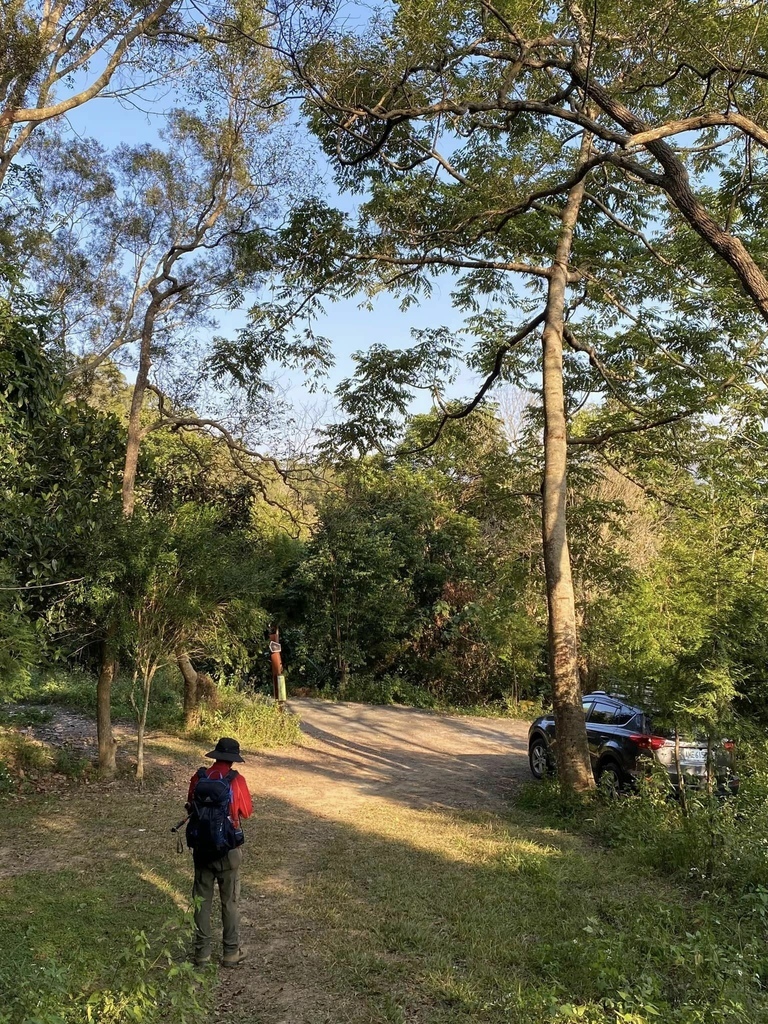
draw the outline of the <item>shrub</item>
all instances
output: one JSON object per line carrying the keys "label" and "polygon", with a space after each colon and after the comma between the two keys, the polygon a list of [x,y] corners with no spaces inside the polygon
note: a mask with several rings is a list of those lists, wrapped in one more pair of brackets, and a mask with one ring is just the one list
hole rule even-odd
{"label": "shrub", "polygon": [[192,740],[214,744],[222,734],[234,736],[245,747],[257,748],[281,745],[299,742],[301,735],[298,717],[279,705],[273,698],[259,694],[252,695],[226,687],[219,687],[218,708],[202,705],[197,709],[193,722],[187,734]]}
{"label": "shrub", "polygon": [[152,937],[141,931],[132,935],[122,953],[115,959],[113,976],[106,985],[77,990],[67,970],[56,964],[13,959],[0,963],[0,1024],[121,1024],[128,1021],[140,1021],[144,1024],[158,1024],[162,1021],[172,1021],[176,1024],[196,1024],[206,1017],[207,988],[201,986],[206,978],[185,959],[184,952],[192,937],[189,916],[182,919],[170,919]]}
{"label": "shrub", "polygon": [[42,724],[52,721],[53,716],[52,712],[42,708],[21,705],[0,709],[0,726],[9,726],[17,728]]}
{"label": "shrub", "polygon": [[[94,675],[83,671],[54,667],[41,672],[35,678],[33,687],[28,697],[44,704],[62,705],[93,716],[96,710],[96,679]],[[160,670],[155,677],[148,717],[148,727],[170,730],[180,727],[183,720],[180,679],[178,671],[170,666]],[[133,721],[134,713],[130,700],[132,681],[130,676],[123,672],[113,683],[111,698],[112,715],[116,720],[127,719]]]}
{"label": "shrub", "polygon": [[762,742],[746,744],[740,750],[741,787],[738,796],[723,799],[689,791],[685,807],[671,795],[666,775],[663,770],[640,782],[636,791],[612,798],[600,792],[587,797],[568,794],[553,780],[527,787],[519,798],[521,804],[590,834],[603,843],[627,851],[635,863],[642,864],[669,875],[705,883],[708,889],[744,894],[753,890],[768,889],[768,746]]}
{"label": "shrub", "polygon": [[4,760],[0,759],[0,796],[11,793],[15,787],[15,781],[11,770],[8,764]]}
{"label": "shrub", "polygon": [[53,756],[50,748],[44,744],[12,731],[0,732],[0,759],[14,777],[28,773],[38,774],[49,770],[53,762]]}
{"label": "shrub", "polygon": [[53,770],[58,773],[74,779],[82,778],[87,772],[91,766],[90,760],[74,747],[66,744],[55,751],[53,765]]}
{"label": "shrub", "polygon": [[431,710],[437,706],[436,698],[426,690],[397,675],[387,675],[380,677],[374,677],[361,674],[350,676],[343,688],[338,689],[337,697],[341,700],[386,705],[404,705]]}

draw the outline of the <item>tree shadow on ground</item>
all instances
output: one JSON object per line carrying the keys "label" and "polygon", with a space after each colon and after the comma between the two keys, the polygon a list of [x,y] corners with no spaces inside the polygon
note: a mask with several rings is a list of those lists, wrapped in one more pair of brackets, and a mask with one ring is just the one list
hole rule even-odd
{"label": "tree shadow on ground", "polygon": [[[311,809],[299,804],[300,792],[260,798],[257,772],[255,815],[248,823],[243,880],[243,939],[251,954],[244,968],[222,977],[216,996],[215,1024],[433,1024],[540,1024],[571,1020],[559,1007],[589,1005],[585,1021],[614,1024],[610,1001],[636,1007],[642,999],[675,1024],[698,1022],[694,1006],[720,1012],[724,1021],[767,1019],[766,998],[749,974],[728,968],[749,945],[760,922],[716,921],[718,907],[642,872],[619,855],[586,846],[578,837],[544,828],[537,819],[425,807],[403,791],[385,801],[386,779],[375,781],[377,800],[363,799],[339,821],[331,783],[341,764],[325,776],[328,802]],[[2,842],[25,870],[3,881],[0,911],[15,927],[5,932],[1,959],[62,963],[89,979],[108,973],[136,927],[153,931],[187,899],[192,872],[189,855],[177,856],[170,832],[184,794],[170,783],[142,795],[125,785],[91,794],[84,786],[65,797],[30,801],[25,816],[18,807]],[[731,1004],[740,1006],[741,1017],[728,1015]]]}
{"label": "tree shadow on ground", "polygon": [[[416,745],[410,750],[383,742],[377,746],[345,737],[303,721],[302,731],[319,744],[310,757],[301,758],[294,750],[279,748],[259,752],[258,760],[269,767],[283,783],[302,791],[306,781],[315,785],[318,777],[343,788],[352,798],[376,796],[411,807],[501,808],[527,775],[527,762],[518,749],[503,753],[477,751],[449,753]],[[456,742],[460,750],[460,735]]]}
{"label": "tree shadow on ground", "polygon": [[[478,729],[483,741],[511,747],[520,751],[527,751],[526,739],[529,723],[519,719],[450,715],[446,713],[397,705],[374,705],[346,702],[333,702],[307,698],[289,701],[289,707],[301,716],[303,709],[317,721],[325,720],[325,728],[332,730],[337,728],[340,720],[374,734],[385,736],[394,741],[419,746],[419,741],[412,738],[417,732],[428,738],[436,726],[444,733],[454,734],[459,742],[464,741],[469,730]],[[423,749],[430,749],[427,743]]]}
{"label": "tree shadow on ground", "polygon": [[[617,855],[585,847],[578,838],[489,814],[472,816],[406,807],[370,807],[353,823],[319,818],[277,798],[260,802],[245,873],[245,939],[251,946],[251,960],[237,980],[238,999],[225,998],[216,1021],[225,1024],[235,1011],[242,1024],[378,1024],[384,1022],[423,1024],[539,1024],[578,1019],[556,1014],[560,1005],[590,1006],[584,1020],[615,1022],[609,1002],[637,1008],[641,1002],[670,1010],[666,1019],[693,1023],[702,1001],[725,1012],[724,1019],[757,1020],[768,1006],[758,987],[720,967],[705,953],[733,941],[733,954],[743,936],[723,935],[710,907],[695,903],[686,892],[636,870]],[[758,1016],[727,1017],[730,999]],[[700,956],[679,954],[697,932]]]}

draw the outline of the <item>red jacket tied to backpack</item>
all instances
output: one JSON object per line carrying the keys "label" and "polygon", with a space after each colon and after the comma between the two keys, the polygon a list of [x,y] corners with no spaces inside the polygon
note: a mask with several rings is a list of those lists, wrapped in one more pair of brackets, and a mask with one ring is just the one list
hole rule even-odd
{"label": "red jacket tied to backpack", "polygon": [[[238,773],[233,779],[231,783],[232,798],[230,804],[229,814],[235,828],[239,828],[241,818],[246,819],[251,816],[253,809],[251,796],[245,779]],[[216,761],[207,771],[207,779],[223,779],[232,769],[232,765],[225,761]],[[188,803],[192,803],[195,790],[200,777],[197,772],[191,778],[188,796]]]}

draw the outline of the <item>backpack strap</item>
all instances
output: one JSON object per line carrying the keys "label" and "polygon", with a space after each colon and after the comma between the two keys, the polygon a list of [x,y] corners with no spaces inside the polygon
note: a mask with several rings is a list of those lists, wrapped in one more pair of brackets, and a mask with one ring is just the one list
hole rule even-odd
{"label": "backpack strap", "polygon": [[203,779],[208,777],[208,767],[200,767],[197,772],[197,776],[199,780]]}

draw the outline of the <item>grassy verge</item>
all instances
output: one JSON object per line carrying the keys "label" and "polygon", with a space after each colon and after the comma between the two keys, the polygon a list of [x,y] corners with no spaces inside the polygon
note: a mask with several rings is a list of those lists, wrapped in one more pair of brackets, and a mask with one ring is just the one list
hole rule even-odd
{"label": "grassy verge", "polygon": [[[218,688],[216,705],[203,704],[190,731],[184,728],[181,687],[177,672],[169,670],[158,672],[153,687],[147,722],[148,728],[182,736],[204,743],[214,742],[221,735],[228,734],[236,736],[242,744],[253,749],[299,742],[301,736],[297,717],[283,711],[272,698],[259,693],[238,691],[225,685]],[[0,726],[27,724],[37,724],[45,719],[45,709],[36,705],[63,706],[94,718],[96,710],[96,683],[94,677],[87,673],[55,668],[43,671],[34,678],[23,698],[36,706],[23,709],[21,714],[13,712],[13,704],[0,714]],[[114,683],[112,691],[112,714],[114,720],[131,722],[135,720],[131,699],[131,678],[121,675]]]}
{"label": "grassy verge", "polygon": [[613,798],[606,792],[588,800],[564,793],[552,779],[524,790],[520,805],[540,814],[550,824],[574,830],[628,857],[632,862],[689,885],[693,891],[728,902],[739,901],[738,914],[748,913],[751,905],[768,919],[768,743],[743,751],[739,797],[724,799],[690,790],[685,801],[671,799],[667,778],[663,772],[642,782],[638,790]]}
{"label": "grassy verge", "polygon": [[[237,1018],[244,1024],[465,1024],[657,1024],[755,1024],[768,1018],[768,996],[762,982],[768,970],[764,917],[736,910],[719,895],[678,884],[618,850],[600,849],[586,838],[546,824],[540,813],[518,810],[510,817],[412,808],[373,800],[336,819],[331,796],[321,818],[295,805],[287,792],[283,800],[257,801],[255,820],[249,823],[244,906],[257,983],[252,989],[239,980]],[[179,792],[165,785],[141,795],[120,784],[109,791],[27,799],[5,805],[9,876],[0,891],[0,914],[15,924],[0,946],[0,972],[11,987],[34,982],[43,994],[55,984],[44,973],[52,964],[66,979],[66,990],[80,994],[134,992],[122,966],[139,930],[155,935],[186,901],[190,875],[188,859],[175,856],[167,827],[178,811]],[[265,967],[271,957],[290,1006],[281,1005],[266,991]],[[118,1024],[139,1018],[118,1011],[94,1019]],[[68,1024],[86,1024],[81,1008],[61,1017]],[[173,958],[166,960],[156,984],[167,983]],[[176,751],[187,765],[195,756],[182,743]],[[16,1016],[12,1024],[25,1024],[35,1018]]]}
{"label": "grassy verge", "polygon": [[[121,1024],[125,1021],[161,1021],[196,1022],[204,1018],[210,1002],[210,985],[184,960],[190,926],[183,913],[188,909],[189,867],[175,852],[167,827],[179,813],[180,795],[166,780],[140,797],[131,783],[65,786],[62,791],[7,796],[2,800],[4,854],[0,874],[0,915],[7,925],[0,943],[0,1024]],[[193,761],[192,751],[182,753]]]}
{"label": "grassy verge", "polygon": [[548,1024],[581,1021],[596,1024],[755,1022],[768,1019],[768,997],[761,984],[768,966],[763,922],[724,913],[723,903],[675,885],[618,852],[601,850],[579,838],[544,826],[535,817],[519,812],[511,822],[492,817],[391,809],[359,817],[357,828],[337,829],[301,896],[302,914],[311,921],[312,952],[349,1021],[433,1024]]}
{"label": "grassy verge", "polygon": [[259,695],[252,696],[233,690],[221,689],[219,699],[219,706],[215,708],[204,705],[197,711],[194,723],[185,734],[191,739],[204,743],[214,743],[221,735],[230,735],[238,738],[241,746],[256,749],[300,743],[301,735],[298,717],[280,708],[271,697]]}

